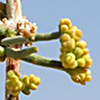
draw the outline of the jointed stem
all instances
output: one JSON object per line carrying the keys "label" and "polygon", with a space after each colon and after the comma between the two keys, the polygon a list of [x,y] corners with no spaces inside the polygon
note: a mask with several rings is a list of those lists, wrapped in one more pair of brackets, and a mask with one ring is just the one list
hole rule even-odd
{"label": "jointed stem", "polygon": [[[34,42],[43,41],[48,41],[52,40],[59,39],[59,37],[62,35],[58,32],[53,32],[49,33],[39,33],[38,35],[38,32],[34,38],[33,36],[34,40],[31,39],[32,37],[30,39],[30,41]],[[8,37],[2,40],[1,39],[1,44],[6,46],[10,45],[19,44],[23,44],[27,42],[28,40],[29,42],[29,40],[22,36],[16,36],[12,37]],[[2,31],[2,30],[1,29],[1,31]]]}
{"label": "jointed stem", "polygon": [[59,61],[53,60],[49,58],[44,57],[39,55],[32,54],[29,56],[21,59],[32,64],[38,65],[49,68],[52,68],[64,71],[65,70],[62,66],[61,62]]}

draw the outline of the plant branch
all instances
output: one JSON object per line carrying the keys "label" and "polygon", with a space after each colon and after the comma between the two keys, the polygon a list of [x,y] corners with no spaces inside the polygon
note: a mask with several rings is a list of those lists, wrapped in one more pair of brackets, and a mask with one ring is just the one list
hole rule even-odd
{"label": "plant branch", "polygon": [[47,41],[57,39],[62,35],[58,32],[52,32],[50,33],[44,33],[36,34],[35,39],[35,41]]}
{"label": "plant branch", "polygon": [[[21,36],[8,37],[1,40],[1,44],[5,46],[17,44],[23,44],[29,41],[29,40],[33,42],[44,41],[48,41],[52,40],[59,39],[59,37],[62,35],[58,32],[53,32],[49,33],[42,33],[36,34],[35,39],[33,40],[31,39],[35,37],[30,37],[30,39],[26,39],[25,37]],[[1,29],[0,31],[2,31]]]}
{"label": "plant branch", "polygon": [[59,69],[57,70],[65,71],[65,70],[62,65],[60,61],[53,60],[49,58],[44,57],[39,55],[31,54],[32,55],[22,58],[22,60],[28,62],[32,64],[38,65],[48,68]]}
{"label": "plant branch", "polygon": [[[21,0],[6,0],[6,7],[7,17],[8,19],[12,19],[14,22],[13,26],[12,24],[11,26],[16,29],[16,24],[18,20],[22,17],[21,4]],[[16,73],[20,73],[20,60],[18,60],[11,58],[7,58],[7,60],[6,64],[7,62],[6,73],[10,70],[12,70],[16,72]],[[10,95],[12,94],[10,92],[6,87],[5,85],[6,92],[5,90],[6,94],[5,92],[5,100],[10,100],[8,99],[13,100],[19,100],[19,95],[17,96]],[[17,45],[17,49],[18,47],[20,50],[21,46],[22,45]],[[16,49],[16,45],[14,46],[13,47],[14,48],[15,47]],[[11,48],[12,48],[12,46],[10,46]]]}
{"label": "plant branch", "polygon": [[36,53],[38,51],[37,47],[32,47],[22,50],[17,49],[19,50],[16,49],[12,49],[8,47],[6,49],[6,56],[9,57],[16,59],[18,59],[28,56],[33,53]]}

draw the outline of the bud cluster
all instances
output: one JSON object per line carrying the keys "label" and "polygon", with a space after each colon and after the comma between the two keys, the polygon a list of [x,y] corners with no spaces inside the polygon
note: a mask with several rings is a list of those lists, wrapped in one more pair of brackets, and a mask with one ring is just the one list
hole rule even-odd
{"label": "bud cluster", "polygon": [[[24,36],[24,37],[29,39],[30,38],[32,40],[36,39],[34,37],[37,31],[37,28],[36,23],[32,23],[27,20],[26,17],[22,17],[18,22],[17,25],[17,29],[19,34]],[[33,42],[30,42],[26,43],[26,46],[30,46],[32,43]]]}
{"label": "bud cluster", "polygon": [[[85,85],[87,83],[85,82],[90,82],[92,78],[91,75],[91,71],[87,69],[79,68],[77,68],[73,70],[69,70],[69,73],[71,77],[72,81],[73,81],[80,84]],[[71,71],[72,71],[72,72],[71,73]]]}
{"label": "bud cluster", "polygon": [[22,80],[23,84],[24,88],[23,86],[22,92],[27,95],[31,94],[30,93],[30,90],[36,90],[38,86],[39,85],[41,80],[40,79],[40,78],[32,74],[28,76],[24,75],[26,76],[23,76]]}
{"label": "bud cluster", "polygon": [[21,35],[30,41],[27,41],[25,45],[27,46],[31,46],[33,41],[35,40],[35,36],[37,31],[37,27],[35,23],[32,23],[27,20],[26,17],[22,17],[21,19],[18,19],[17,24],[16,26],[15,23],[12,19],[6,20],[8,19],[4,18],[1,20],[0,21],[0,40],[6,37],[12,37],[16,35]]}
{"label": "bud cluster", "polygon": [[30,94],[30,90],[36,90],[38,85],[40,84],[40,78],[35,76],[32,74],[28,76],[24,76],[23,78],[19,78],[21,77],[13,71],[11,70],[9,71],[8,71],[7,75],[6,86],[7,88],[13,96],[17,96],[20,92],[21,90],[24,94],[29,95]]}
{"label": "bud cluster", "polygon": [[61,50],[60,59],[62,63],[62,66],[66,69],[73,69],[73,70],[78,68],[82,68],[83,70],[86,69],[90,68],[92,64],[92,60],[90,56],[89,51],[86,47],[87,47],[87,45],[86,41],[82,40],[81,39],[82,35],[82,31],[78,28],[75,26],[73,26],[70,20],[71,19],[63,19],[60,21],[59,28],[59,32],[62,34],[60,39],[61,45],[60,52]]}

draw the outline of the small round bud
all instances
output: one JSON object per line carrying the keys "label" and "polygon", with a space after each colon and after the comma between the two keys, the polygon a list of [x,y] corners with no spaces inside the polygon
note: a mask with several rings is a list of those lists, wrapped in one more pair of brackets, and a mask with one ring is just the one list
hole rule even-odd
{"label": "small round bud", "polygon": [[74,64],[75,60],[75,55],[72,53],[68,53],[64,60],[64,63],[69,65],[69,66],[73,64]]}
{"label": "small round bud", "polygon": [[63,33],[67,33],[68,29],[68,26],[66,25],[61,25],[60,28],[60,32]]}
{"label": "small round bud", "polygon": [[29,76],[29,80],[31,83],[35,83],[36,79],[36,77],[32,74],[30,75]]}
{"label": "small round bud", "polygon": [[5,55],[5,50],[1,45],[0,47],[0,57],[6,56]]}
{"label": "small round bud", "polygon": [[86,76],[86,74],[85,73],[81,73],[79,74],[81,78],[81,81],[85,80]]}
{"label": "small round bud", "polygon": [[80,40],[80,37],[79,37],[75,35],[74,39],[76,42]]}
{"label": "small round bud", "polygon": [[87,75],[85,80],[88,82],[90,82],[92,79],[91,75]]}
{"label": "small round bud", "polygon": [[68,64],[62,62],[62,66],[66,69],[70,68],[69,67]]}
{"label": "small round bud", "polygon": [[83,51],[80,47],[76,47],[74,50],[74,53],[78,59],[80,57],[83,55]]}
{"label": "small round bud", "polygon": [[71,38],[74,38],[75,36],[75,30],[71,29],[67,32],[69,34]]}
{"label": "small round bud", "polygon": [[76,60],[70,67],[72,69],[73,69],[77,68],[78,64]]}
{"label": "small round bud", "polygon": [[87,68],[91,68],[90,67],[92,64],[92,59],[86,59],[86,63],[85,67]]}
{"label": "small round bud", "polygon": [[74,39],[70,39],[67,43],[67,47],[70,51],[71,50],[75,48],[75,40]]}
{"label": "small round bud", "polygon": [[29,85],[30,89],[35,90],[37,89],[37,86],[36,85],[32,83],[32,84]]}
{"label": "small round bud", "polygon": [[78,41],[76,44],[76,46],[82,48],[82,49],[86,48],[87,44],[86,41],[85,41],[81,40],[83,41]]}
{"label": "small round bud", "polygon": [[76,61],[78,62],[78,66],[84,68],[86,63],[84,58],[80,58]]}
{"label": "small round bud", "polygon": [[24,74],[22,81],[26,84],[24,85],[29,85],[29,77],[25,75]]}
{"label": "small round bud", "polygon": [[90,70],[86,70],[85,72],[86,76],[91,74],[91,71]]}
{"label": "small round bud", "polygon": [[19,81],[19,80],[18,76],[14,75],[12,75],[9,79],[12,81]]}
{"label": "small round bud", "polygon": [[17,82],[18,90],[21,90],[23,86],[23,83],[20,81]]}
{"label": "small round bud", "polygon": [[40,77],[36,77],[35,85],[39,85],[41,81]]}
{"label": "small round bud", "polygon": [[83,49],[84,54],[90,53],[89,52],[89,51],[86,47],[85,49]]}
{"label": "small round bud", "polygon": [[70,38],[71,37],[67,34],[63,34],[60,39],[60,42],[65,42],[69,40]]}
{"label": "small round bud", "polygon": [[12,70],[11,70],[7,72],[7,78],[9,78],[13,75],[15,75],[14,71]]}
{"label": "small round bud", "polygon": [[82,31],[79,29],[77,29],[76,32],[76,36],[80,37],[81,39],[82,35]]}
{"label": "small round bud", "polygon": [[60,22],[60,25],[66,25],[71,27],[72,23],[71,25],[71,20],[67,18],[63,18]]}
{"label": "small round bud", "polygon": [[90,59],[90,54],[88,53],[84,55],[83,56],[83,57],[85,60]]}

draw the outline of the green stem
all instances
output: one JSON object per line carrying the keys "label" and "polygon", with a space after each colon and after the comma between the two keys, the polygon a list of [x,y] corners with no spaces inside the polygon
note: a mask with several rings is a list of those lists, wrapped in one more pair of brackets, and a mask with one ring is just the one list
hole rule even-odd
{"label": "green stem", "polygon": [[22,50],[12,49],[8,47],[6,49],[6,56],[9,57],[16,59],[18,59],[28,56],[33,53],[36,53],[38,51],[37,47],[32,47]]}
{"label": "green stem", "polygon": [[41,33],[36,35],[35,40],[36,41],[47,41],[57,39],[62,35],[58,32],[52,32],[50,33]]}
{"label": "green stem", "polygon": [[24,37],[22,36],[6,37],[8,38],[6,38],[1,40],[1,44],[6,46],[11,45],[18,44],[22,44],[28,42],[30,39],[30,41],[34,42],[43,41],[48,41],[56,39],[57,39],[62,35],[58,32],[52,32],[50,33],[45,33],[41,34],[43,33],[39,34],[36,34],[35,38],[36,39],[32,40],[33,37],[32,36],[29,40]]}
{"label": "green stem", "polygon": [[15,36],[13,37],[8,37],[1,40],[1,44],[5,46],[18,44],[22,44],[27,42],[27,38],[26,40],[23,36]]}
{"label": "green stem", "polygon": [[31,55],[23,58],[21,59],[32,64],[38,65],[48,68],[59,69],[57,70],[65,71],[65,70],[62,65],[60,61],[53,60],[49,58],[44,57],[39,55],[31,54]]}

